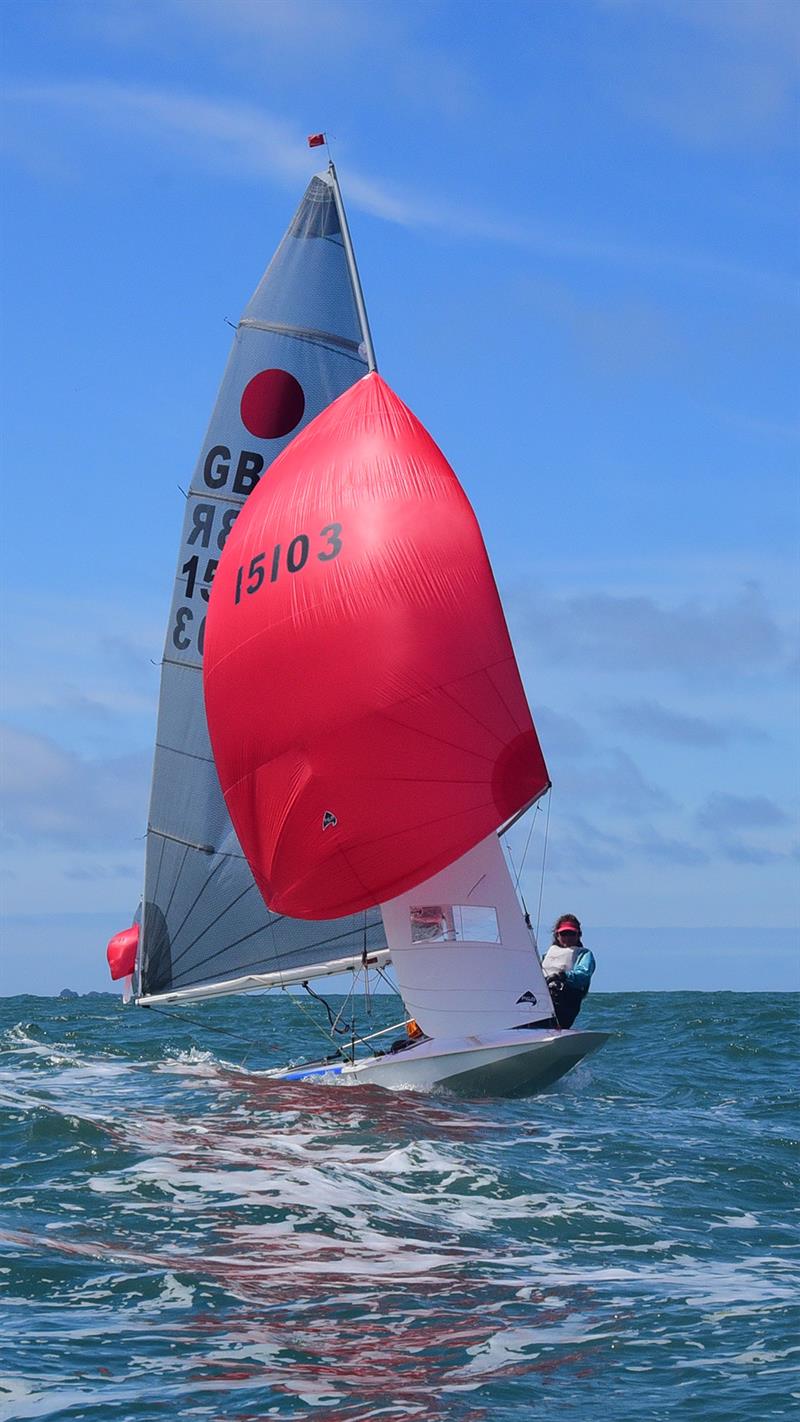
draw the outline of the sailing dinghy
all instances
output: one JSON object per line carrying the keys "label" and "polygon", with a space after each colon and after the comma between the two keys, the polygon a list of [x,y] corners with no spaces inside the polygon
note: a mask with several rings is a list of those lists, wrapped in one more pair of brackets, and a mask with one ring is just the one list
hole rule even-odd
{"label": "sailing dinghy", "polygon": [[163,662],[142,905],[137,922],[108,945],[112,975],[133,977],[135,1000],[143,1007],[300,983],[347,971],[356,985],[392,966],[409,1018],[406,1034],[385,1051],[355,1034],[326,1061],[285,1068],[272,1076],[509,1094],[539,1091],[604,1042],[604,1034],[558,1029],[531,930],[519,902],[498,835],[550,787],[480,530],[459,482],[432,438],[379,375],[335,168],[316,176],[242,318],[188,496]]}

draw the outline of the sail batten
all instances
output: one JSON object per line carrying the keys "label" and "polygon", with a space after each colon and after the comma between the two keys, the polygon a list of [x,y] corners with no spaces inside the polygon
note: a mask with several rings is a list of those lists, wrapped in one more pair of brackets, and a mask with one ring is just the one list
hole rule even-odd
{"label": "sail batten", "polygon": [[215,852],[213,845],[200,844],[190,841],[179,835],[170,833],[153,826],[148,826],[148,834],[166,840],[172,841],[178,843],[207,855],[213,855]]}
{"label": "sail batten", "polygon": [[363,357],[360,353],[362,343],[328,332],[305,327],[291,326],[274,322],[259,321],[253,318],[243,318],[239,323],[240,328],[268,331],[294,338],[314,342],[324,346],[333,346],[357,355],[363,364]]}

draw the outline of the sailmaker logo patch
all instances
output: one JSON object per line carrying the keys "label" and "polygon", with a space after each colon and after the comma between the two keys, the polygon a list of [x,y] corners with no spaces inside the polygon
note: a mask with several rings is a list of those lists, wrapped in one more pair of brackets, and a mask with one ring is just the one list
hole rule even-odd
{"label": "sailmaker logo patch", "polygon": [[529,989],[517,999],[517,1004],[527,1003],[536,1004],[537,999]]}
{"label": "sailmaker logo patch", "polygon": [[335,827],[338,823],[336,815],[329,811],[325,811],[323,815],[322,824],[322,830],[324,831],[331,827]]}

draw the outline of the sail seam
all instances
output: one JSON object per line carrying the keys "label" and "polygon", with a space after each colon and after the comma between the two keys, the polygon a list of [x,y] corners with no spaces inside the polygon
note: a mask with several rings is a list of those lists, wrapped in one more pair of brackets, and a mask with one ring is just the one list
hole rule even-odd
{"label": "sail seam", "polygon": [[[452,811],[447,814],[419,822],[416,827],[421,828],[443,823],[459,816],[459,811]],[[371,841],[372,845],[383,844],[408,832],[408,827],[404,829],[398,829],[382,836],[374,836]],[[470,807],[469,813],[473,814],[490,807],[494,804],[494,800],[486,800],[475,806]]]}
{"label": "sail seam", "polygon": [[166,924],[168,921],[168,916],[176,890],[181,878],[190,846],[186,845],[184,849],[182,860],[171,891],[169,899],[166,906],[166,910],[163,916]]}
{"label": "sail seam", "polygon": [[[484,723],[470,708],[463,704],[453,692],[448,690],[446,686],[441,686],[442,693],[478,726],[500,744],[503,744],[502,737],[489,726]],[[495,684],[491,678],[487,677],[490,685],[496,691]],[[455,681],[452,685],[459,685]]]}
{"label": "sail seam", "polygon": [[[238,946],[259,933],[264,932],[265,928],[272,927],[285,916],[279,916],[274,919],[227,945],[205,959],[193,965],[193,970],[199,970],[214,959],[230,949]],[[355,930],[349,929],[341,933],[314,942],[305,946],[302,950],[297,948],[296,952],[305,952],[337,942],[352,935]],[[288,965],[284,970],[278,967],[274,970],[278,973],[293,971]],[[268,961],[265,954],[261,961]]]}
{"label": "sail seam", "polygon": [[477,759],[483,760],[493,765],[496,757],[482,754],[454,741],[448,740],[431,732],[415,726],[411,726],[406,722],[383,712],[385,719],[392,724],[400,726],[405,730],[411,730],[416,734],[437,743],[472,756]]}
{"label": "sail seam", "polygon": [[[178,953],[172,959],[173,975],[175,966],[181,959],[188,952],[209,932],[213,929],[220,920],[228,914],[255,885],[255,881],[251,880],[249,884],[193,939]],[[225,945],[204,962],[209,961],[237,944],[232,943]],[[264,925],[262,923],[254,932],[263,932]],[[200,962],[195,967],[202,967],[204,963]]]}
{"label": "sail seam", "polygon": [[[235,940],[227,944],[204,959],[192,965],[192,971],[198,971],[202,969],[212,962],[218,957],[246,942],[257,935],[263,933],[270,924],[262,924],[248,933]],[[234,904],[231,904],[219,917],[223,917]],[[255,961],[269,961],[265,954],[262,958]],[[195,943],[205,935],[201,933]],[[183,956],[188,950],[188,948],[183,950]],[[179,961],[180,956],[174,961]],[[175,976],[173,973],[173,978],[175,981]],[[195,946],[190,944],[189,947]],[[218,918],[215,922],[219,922]],[[213,924],[208,927],[213,927]]]}
{"label": "sail seam", "polygon": [[427,699],[433,691],[441,690],[450,695],[449,688],[459,685],[470,677],[482,672],[489,678],[493,687],[497,690],[496,685],[490,675],[496,668],[504,666],[513,661],[513,657],[504,656],[482,667],[478,666],[474,668],[472,672],[464,673],[446,682],[439,683],[428,692],[421,694],[415,693],[392,704],[398,707],[415,701]]}
{"label": "sail seam", "polygon": [[491,674],[495,666],[504,665],[504,662],[497,662],[487,669],[488,678],[496,693],[520,735],[523,730],[513,712]]}
{"label": "sail seam", "polygon": [[[198,892],[180,924],[173,935],[173,939],[176,941],[203,894],[213,880],[216,874],[222,866],[221,858],[204,880]],[[173,970],[176,959],[173,958]]]}

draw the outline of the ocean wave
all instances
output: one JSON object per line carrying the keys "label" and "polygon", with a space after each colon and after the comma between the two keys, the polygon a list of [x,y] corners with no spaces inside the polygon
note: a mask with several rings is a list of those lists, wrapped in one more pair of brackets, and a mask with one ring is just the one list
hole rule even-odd
{"label": "ocean wave", "polygon": [[[317,1051],[315,1032],[303,1039],[286,1002],[236,1004],[243,1040],[239,1058],[232,1040],[95,1003],[83,1019],[80,1003],[3,1004],[5,1061],[0,1079],[5,1152],[0,1168],[0,1262],[16,1323],[5,1342],[9,1417],[147,1418],[165,1413],[229,1418],[313,1416],[324,1422],[419,1416],[427,1422],[500,1422],[557,1415],[574,1422],[601,1409],[610,1422],[653,1422],[675,1414],[724,1422],[737,1415],[789,1416],[788,1371],[794,1364],[791,1312],[797,1289],[798,1218],[793,1212],[793,1131],[784,1098],[789,1069],[786,1029],[768,1046],[769,1072],[724,1050],[738,1026],[748,1040],[774,1018],[775,1005],[704,1001],[677,1044],[678,1004],[643,997],[598,1001],[596,1026],[625,1025],[588,1071],[529,1101],[474,1101],[277,1081],[264,1074],[277,1061],[274,1047],[253,1048],[269,1014],[269,1036]],[[207,1020],[227,1032],[235,1018],[225,1003]],[[646,1378],[646,1393],[631,1392],[630,1378]]]}

